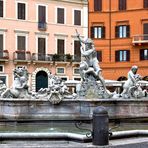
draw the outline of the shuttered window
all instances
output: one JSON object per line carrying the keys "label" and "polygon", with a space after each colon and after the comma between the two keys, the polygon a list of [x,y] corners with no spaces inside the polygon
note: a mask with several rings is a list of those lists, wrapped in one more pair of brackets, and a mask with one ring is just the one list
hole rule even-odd
{"label": "shuttered window", "polygon": [[118,62],[126,61],[130,61],[130,51],[128,50],[117,50],[119,51],[115,51],[115,61],[120,61]]}
{"label": "shuttered window", "polygon": [[74,10],[74,25],[81,25],[81,11],[79,10]]}
{"label": "shuttered window", "polygon": [[65,16],[64,12],[64,8],[57,8],[57,23],[64,24],[65,19],[64,21],[64,14]]}
{"label": "shuttered window", "polygon": [[3,56],[3,49],[4,51],[3,47],[4,49],[3,44],[3,36],[4,35],[0,34],[0,58],[4,57]]}
{"label": "shuttered window", "polygon": [[105,27],[103,26],[95,26],[91,27],[91,38],[102,39],[100,38],[105,38]]}
{"label": "shuttered window", "polygon": [[17,59],[20,60],[25,60],[25,56],[26,44],[26,37],[24,36],[17,36],[17,50],[21,51],[22,52],[17,52]]}
{"label": "shuttered window", "polygon": [[148,49],[141,49],[140,52],[140,60],[148,60]]}
{"label": "shuttered window", "polygon": [[119,10],[126,10],[126,0],[119,0]]}
{"label": "shuttered window", "polygon": [[60,39],[58,39],[57,42],[57,54],[62,55],[64,55],[65,44],[64,40]]}
{"label": "shuttered window", "polygon": [[26,12],[26,5],[23,3],[19,3],[17,4],[18,8],[18,16],[17,14],[18,18],[19,19],[25,20],[26,18],[25,14]]}
{"label": "shuttered window", "polygon": [[0,17],[3,17],[3,9],[4,5],[3,7],[3,1],[0,1]]}
{"label": "shuttered window", "polygon": [[24,36],[17,36],[17,50],[26,50],[26,37]]}
{"label": "shuttered window", "polygon": [[77,55],[75,56],[81,57],[80,46],[80,42],[78,41],[74,41],[74,55]]}
{"label": "shuttered window", "polygon": [[102,0],[94,0],[94,11],[102,11]]}
{"label": "shuttered window", "polygon": [[38,6],[38,21],[41,23],[45,23],[46,21],[46,7],[44,6]]}
{"label": "shuttered window", "polygon": [[143,6],[144,8],[148,8],[148,0],[143,0]]}
{"label": "shuttered window", "polygon": [[0,53],[3,49],[3,34],[0,34]]}
{"label": "shuttered window", "polygon": [[128,25],[122,25],[120,26],[116,26],[115,29],[115,34],[116,38],[125,38],[130,37],[130,26]]}
{"label": "shuttered window", "polygon": [[97,58],[99,62],[102,62],[102,51],[96,51],[97,53]]}

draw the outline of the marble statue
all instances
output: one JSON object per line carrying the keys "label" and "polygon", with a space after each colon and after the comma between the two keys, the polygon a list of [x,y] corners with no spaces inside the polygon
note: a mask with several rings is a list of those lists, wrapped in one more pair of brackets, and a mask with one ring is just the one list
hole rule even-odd
{"label": "marble statue", "polygon": [[45,97],[46,98],[53,104],[57,104],[61,102],[64,99],[74,99],[78,96],[75,93],[71,94],[68,89],[68,88],[64,83],[61,78],[58,77],[54,75],[50,74],[49,79],[49,84],[48,88],[44,88],[44,89],[42,88],[40,89],[37,95],[37,98]]}
{"label": "marble statue", "polygon": [[3,82],[4,81],[0,80],[0,95],[5,91],[7,87],[6,86]]}
{"label": "marble statue", "polygon": [[141,79],[142,78],[138,73],[137,75],[138,67],[139,66],[132,66],[129,72],[128,73],[128,80],[124,83],[123,87],[123,91],[120,96],[124,98],[133,98],[131,97],[136,98],[138,98],[145,97],[147,94],[146,90],[142,90],[141,85],[140,87],[140,83],[138,83]]}
{"label": "marble statue", "polygon": [[[81,47],[80,48],[81,54],[83,58],[83,59],[80,64],[80,75],[83,81],[82,80],[82,85],[77,87],[78,92],[80,92],[81,91],[83,95],[85,94],[84,91],[89,87],[90,83],[91,82],[95,85],[98,90],[99,94],[101,93],[104,94],[109,95],[106,97],[111,97],[112,95],[106,88],[104,79],[101,74],[102,70],[99,65],[99,62],[97,58],[97,54],[95,49],[93,41],[89,38],[88,37],[85,41],[83,40],[82,39],[76,29],[77,37],[79,39]],[[98,81],[102,82],[101,83],[101,86],[97,86],[99,85],[95,82]],[[90,81],[89,83],[86,82]]]}
{"label": "marble statue", "polygon": [[71,94],[68,89],[68,88],[64,83],[61,78],[58,77],[51,74],[50,73],[49,80],[49,87],[47,88],[42,88],[37,92],[31,92],[29,91],[28,80],[29,75],[28,70],[24,67],[18,67],[20,68],[15,68],[13,72],[14,77],[13,86],[12,84],[11,88],[6,88],[6,87],[1,80],[0,83],[0,92],[1,98],[21,98],[38,99],[45,99],[49,100],[52,104],[56,104],[60,103],[63,99],[74,99],[78,96],[75,93]]}
{"label": "marble statue", "polygon": [[14,79],[13,84],[11,88],[7,88],[2,94],[1,92],[1,97],[4,98],[25,98],[30,97],[30,95],[28,89],[29,87],[27,83],[28,83],[28,72],[26,68],[24,67],[20,67],[22,68],[15,68],[13,72],[14,76]]}

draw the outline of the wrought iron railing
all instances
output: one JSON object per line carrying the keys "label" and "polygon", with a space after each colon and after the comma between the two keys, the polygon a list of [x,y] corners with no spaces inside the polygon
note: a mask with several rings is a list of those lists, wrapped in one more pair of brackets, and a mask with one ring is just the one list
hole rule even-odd
{"label": "wrought iron railing", "polygon": [[32,56],[32,60],[35,61],[52,61],[53,57],[53,55],[49,54],[35,53],[33,53]]}
{"label": "wrought iron railing", "polygon": [[144,34],[140,35],[137,35],[133,36],[133,41],[131,42],[136,43],[148,43],[148,34]]}
{"label": "wrought iron railing", "polygon": [[72,56],[72,61],[75,62],[80,62],[81,60],[81,56],[75,55]]}
{"label": "wrought iron railing", "polygon": [[7,60],[9,59],[9,54],[8,50],[0,50],[0,59]]}
{"label": "wrought iron railing", "polygon": [[13,58],[14,60],[25,61],[30,61],[31,59],[31,55],[30,51],[20,50],[18,50],[13,53]]}
{"label": "wrought iron railing", "polygon": [[47,23],[45,22],[38,22],[38,29],[41,30],[45,31],[47,28]]}
{"label": "wrought iron railing", "polygon": [[61,55],[59,54],[54,54],[53,57],[53,61],[58,62],[72,62],[72,55],[68,54]]}

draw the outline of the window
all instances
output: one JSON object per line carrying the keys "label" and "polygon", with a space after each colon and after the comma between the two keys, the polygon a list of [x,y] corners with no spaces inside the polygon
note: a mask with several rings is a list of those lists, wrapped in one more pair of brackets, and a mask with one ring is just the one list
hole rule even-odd
{"label": "window", "polygon": [[3,45],[4,41],[3,34],[0,34],[0,58],[3,58],[3,56],[4,44]]}
{"label": "window", "polygon": [[46,6],[44,6],[38,5],[38,29],[42,31],[46,31],[47,26],[46,25]]}
{"label": "window", "polygon": [[148,8],[148,0],[143,0],[143,6],[144,8]]}
{"label": "window", "polygon": [[67,81],[69,79],[66,77],[59,77],[61,78],[63,82]]}
{"label": "window", "polygon": [[74,77],[74,80],[79,81],[81,81],[81,78]]}
{"label": "window", "polygon": [[93,26],[95,27],[91,27],[91,38],[95,38],[98,39],[105,38],[105,27],[103,26]]}
{"label": "window", "polygon": [[4,72],[4,66],[2,65],[0,65],[0,72]]}
{"label": "window", "polygon": [[74,10],[74,25],[81,25],[81,11],[79,10]]}
{"label": "window", "polygon": [[57,39],[57,54],[62,55],[66,52],[64,51],[65,49],[65,40],[61,39]]}
{"label": "window", "polygon": [[2,75],[0,75],[0,80],[3,81],[3,82],[5,85],[7,81],[6,80],[7,77]]}
{"label": "window", "polygon": [[0,0],[0,17],[3,17],[4,14],[3,13],[4,9],[3,11],[4,7],[3,1]]}
{"label": "window", "polygon": [[17,36],[17,50],[26,50],[26,36]]}
{"label": "window", "polygon": [[81,57],[80,46],[80,42],[76,40],[74,42],[74,61],[76,62],[80,62],[81,61]]}
{"label": "window", "polygon": [[65,73],[65,69],[60,67],[61,68],[57,68],[57,74],[64,74]]}
{"label": "window", "polygon": [[115,30],[115,34],[116,38],[125,38],[130,37],[130,26],[128,25],[122,25],[120,26],[116,26]]}
{"label": "window", "polygon": [[45,61],[45,60],[46,54],[45,56],[46,52],[46,38],[42,37],[38,37],[38,60]]}
{"label": "window", "polygon": [[74,74],[80,74],[79,68],[74,68]]}
{"label": "window", "polygon": [[94,0],[94,11],[102,11],[102,0]]}
{"label": "window", "polygon": [[143,26],[143,28],[144,40],[148,40],[148,34],[147,36],[148,32],[148,23],[144,23]]}
{"label": "window", "polygon": [[97,59],[100,61],[98,62],[102,62],[102,51],[96,51],[97,53]]}
{"label": "window", "polygon": [[119,0],[119,10],[126,10],[126,0]]}
{"label": "window", "polygon": [[46,21],[46,6],[40,6],[39,4],[38,9],[38,22],[43,23],[47,22]]}
{"label": "window", "polygon": [[115,54],[116,59],[114,60],[119,61],[130,61],[130,51],[128,50],[118,50],[120,51],[116,51]]}
{"label": "window", "polygon": [[17,18],[23,20],[27,19],[26,18],[26,4],[24,3],[17,3]]}
{"label": "window", "polygon": [[148,60],[148,49],[141,49],[140,52],[140,60]]}
{"label": "window", "polygon": [[[25,60],[25,56],[26,44],[26,36],[17,36],[17,59],[20,60]],[[20,51],[20,52],[19,53],[19,51]]]}
{"label": "window", "polygon": [[64,16],[64,8],[57,8],[57,23],[64,24],[65,21]]}

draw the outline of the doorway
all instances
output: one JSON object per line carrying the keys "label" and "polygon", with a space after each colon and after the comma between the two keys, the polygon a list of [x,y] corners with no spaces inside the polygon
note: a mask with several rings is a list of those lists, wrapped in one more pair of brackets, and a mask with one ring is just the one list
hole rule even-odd
{"label": "doorway", "polygon": [[36,75],[36,92],[37,92],[42,88],[48,88],[48,76],[46,72],[44,71],[39,71]]}

